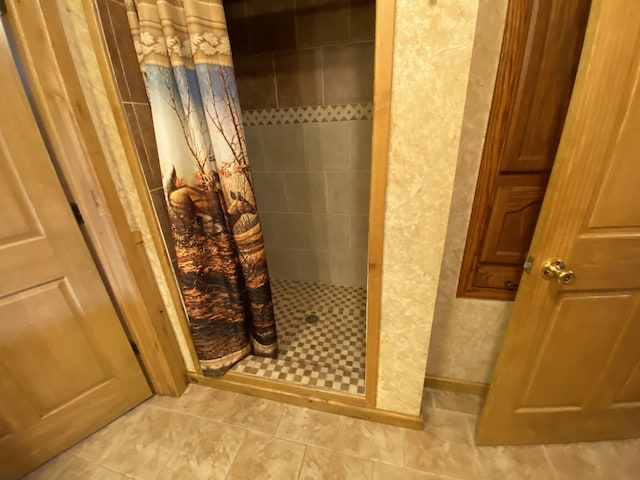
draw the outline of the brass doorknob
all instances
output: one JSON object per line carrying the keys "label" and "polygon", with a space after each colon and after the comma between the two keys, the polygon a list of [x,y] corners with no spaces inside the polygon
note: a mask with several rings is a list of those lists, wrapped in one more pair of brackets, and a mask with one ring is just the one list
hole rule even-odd
{"label": "brass doorknob", "polygon": [[575,277],[575,273],[570,270],[565,270],[566,265],[562,260],[556,259],[558,260],[549,260],[544,263],[542,269],[542,275],[547,279],[555,279],[559,284],[564,285],[568,284],[574,281]]}

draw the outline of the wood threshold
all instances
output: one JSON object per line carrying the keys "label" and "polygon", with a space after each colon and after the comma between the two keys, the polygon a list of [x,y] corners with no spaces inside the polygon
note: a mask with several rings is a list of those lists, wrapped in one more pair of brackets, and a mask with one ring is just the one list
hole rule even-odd
{"label": "wood threshold", "polygon": [[486,397],[490,386],[489,384],[449,378],[433,376],[425,376],[425,387],[441,390],[450,391],[458,393],[478,395],[482,397]]}
{"label": "wood threshold", "polygon": [[34,102],[34,110],[67,194],[77,203],[85,221],[83,231],[106,284],[130,334],[140,350],[140,356],[153,390],[157,393],[180,395],[187,386],[186,370],[156,283],[147,258],[136,243],[136,236],[130,229],[81,87],[66,39],[56,2],[40,0],[9,0],[7,18],[12,36],[17,46]]}
{"label": "wood threshold", "polygon": [[[323,411],[416,430],[421,430],[423,426],[423,419],[421,415],[416,416],[380,410],[367,405],[362,402],[363,398],[358,396],[294,385],[290,385],[268,379],[261,379],[250,375],[233,372],[229,372],[223,377],[207,377],[194,373],[187,373],[191,382],[220,389],[249,395],[316,410]],[[359,404],[353,404],[354,399],[362,403]]]}

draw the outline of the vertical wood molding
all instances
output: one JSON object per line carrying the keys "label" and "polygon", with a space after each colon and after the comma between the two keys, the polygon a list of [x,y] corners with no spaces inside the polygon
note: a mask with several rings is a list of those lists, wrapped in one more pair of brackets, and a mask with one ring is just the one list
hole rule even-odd
{"label": "vertical wood molding", "polygon": [[186,387],[186,371],[156,283],[146,259],[141,253],[128,223],[105,159],[73,62],[56,3],[39,0],[10,0],[7,18],[25,70],[44,138],[47,142],[66,190],[78,205],[85,219],[84,232],[126,326],[138,347],[149,379],[156,393],[180,395]]}
{"label": "vertical wood molding", "polygon": [[381,308],[383,251],[384,222],[386,199],[387,170],[390,135],[392,72],[395,20],[395,0],[377,0],[376,8],[374,79],[374,104],[370,200],[369,215],[367,298],[366,336],[365,398],[370,406],[375,406],[377,398]]}
{"label": "vertical wood molding", "polygon": [[112,111],[125,152],[128,166],[132,174],[136,189],[136,196],[140,201],[145,217],[147,221],[164,276],[163,280],[169,292],[178,317],[180,328],[196,372],[202,374],[200,366],[192,339],[188,322],[182,301],[182,297],[174,276],[170,258],[167,254],[162,233],[156,219],[154,207],[148,193],[143,171],[137,156],[131,133],[129,129],[123,104],[120,96],[109,56],[107,52],[106,44],[94,0],[82,0],[84,11],[88,22],[91,39],[105,86]]}

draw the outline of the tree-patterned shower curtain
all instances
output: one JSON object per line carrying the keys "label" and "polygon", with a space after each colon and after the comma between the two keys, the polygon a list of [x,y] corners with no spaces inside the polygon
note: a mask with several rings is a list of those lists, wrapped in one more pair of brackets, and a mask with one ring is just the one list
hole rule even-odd
{"label": "tree-patterned shower curtain", "polygon": [[190,324],[193,339],[203,372],[208,375],[220,375],[248,354],[276,356],[277,340],[265,251],[248,162],[243,127],[222,0],[128,0],[127,5],[129,23],[149,96],[166,198],[177,257],[179,281]]}

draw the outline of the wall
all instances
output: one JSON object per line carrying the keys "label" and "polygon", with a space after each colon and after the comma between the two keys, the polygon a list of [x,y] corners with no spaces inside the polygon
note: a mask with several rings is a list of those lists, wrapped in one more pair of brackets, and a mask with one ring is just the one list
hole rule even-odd
{"label": "wall", "polygon": [[427,372],[428,375],[482,383],[489,383],[511,310],[512,302],[495,301],[463,298],[456,298],[456,291],[469,221],[493,93],[508,0],[480,0],[470,73],[453,192],[447,230],[447,234],[435,309]]}
{"label": "wall", "polygon": [[397,0],[391,107],[391,127],[384,236],[378,399],[378,408],[412,414],[419,414],[432,323],[446,234],[464,110],[478,5],[478,0],[433,0],[426,2],[411,0]]}
{"label": "wall", "polygon": [[370,173],[375,1],[371,0],[224,0],[245,129],[248,151],[267,251],[270,273],[273,278],[362,287],[366,287],[369,179]]}

